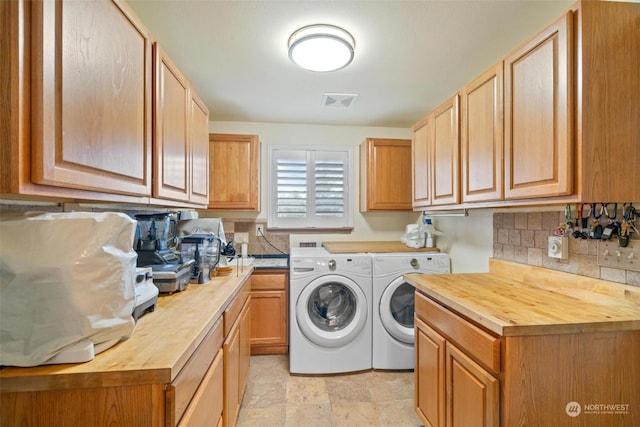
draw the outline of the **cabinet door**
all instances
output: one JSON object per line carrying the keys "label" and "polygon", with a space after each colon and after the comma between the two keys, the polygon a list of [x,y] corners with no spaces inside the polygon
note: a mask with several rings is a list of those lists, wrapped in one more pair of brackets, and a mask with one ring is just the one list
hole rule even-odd
{"label": "cabinet door", "polygon": [[31,79],[31,179],[33,183],[101,192],[149,196],[151,191],[151,46],[148,33],[123,2],[102,0],[98,1],[66,1],[28,2],[32,9],[32,29],[29,33],[32,45]]}
{"label": "cabinet door", "polygon": [[459,179],[459,123],[458,119],[459,97],[455,95],[440,106],[432,113],[432,139],[431,162],[432,205],[456,204],[460,202]]}
{"label": "cabinet door", "polygon": [[224,401],[223,418],[225,427],[234,427],[236,423],[240,403],[239,396],[240,385],[239,381],[240,365],[240,332],[239,323],[236,323],[228,335],[223,346],[224,356]]}
{"label": "cabinet door", "polygon": [[570,195],[573,188],[573,164],[574,158],[572,89],[574,85],[572,74],[572,21],[570,12],[505,58],[505,199],[512,199]]}
{"label": "cabinet door", "polygon": [[189,201],[189,190],[190,162],[188,133],[189,109],[191,100],[188,82],[156,42],[154,46],[155,64],[155,124],[154,147],[154,197],[164,198],[181,201]]}
{"label": "cabinet door", "polygon": [[252,291],[251,338],[251,354],[271,354],[286,353],[288,345],[288,314],[287,291]]}
{"label": "cabinet door", "polygon": [[411,141],[399,139],[377,139],[369,138],[360,145],[360,170],[361,174],[360,185],[360,210],[365,211],[388,210],[388,211],[411,210],[412,206],[411,189]]}
{"label": "cabinet door", "polygon": [[415,210],[431,205],[430,171],[430,161],[431,157],[430,152],[432,138],[430,116],[427,116],[413,126],[412,131],[412,177],[413,201],[412,205]]}
{"label": "cabinet door", "polygon": [[499,381],[450,343],[446,342],[446,391],[449,401],[447,405],[447,427],[499,427]]}
{"label": "cabinet door", "polygon": [[190,115],[189,136],[191,152],[191,176],[189,202],[207,206],[209,198],[209,142],[208,137],[209,117],[209,113],[207,108],[197,95],[191,90],[191,102]]}
{"label": "cabinet door", "polygon": [[247,384],[250,370],[251,346],[251,319],[252,315],[251,310],[251,304],[252,298],[249,296],[240,315],[240,330],[239,369],[239,379],[238,404],[240,404]]}
{"label": "cabinet door", "polygon": [[427,427],[445,427],[445,339],[439,334],[416,317],[415,322],[416,329],[415,344],[416,359],[415,380],[415,401],[418,414]]}
{"label": "cabinet door", "polygon": [[260,211],[259,198],[259,140],[257,135],[211,134],[209,139],[210,146],[209,150],[211,171],[210,176],[210,185],[209,208],[223,210]]}
{"label": "cabinet door", "polygon": [[222,419],[223,405],[223,350],[219,349],[218,353],[208,370],[203,379],[189,406],[178,424],[179,427],[196,426],[217,426]]}
{"label": "cabinet door", "polygon": [[461,92],[461,154],[462,198],[463,202],[502,200],[503,196],[503,149],[504,145],[503,132],[503,66],[501,62],[488,70],[464,88]]}

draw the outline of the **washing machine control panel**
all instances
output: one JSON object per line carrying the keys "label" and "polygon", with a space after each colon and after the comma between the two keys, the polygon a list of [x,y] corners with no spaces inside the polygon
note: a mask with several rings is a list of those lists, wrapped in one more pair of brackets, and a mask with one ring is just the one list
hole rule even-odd
{"label": "washing machine control panel", "polygon": [[434,273],[450,273],[450,257],[446,254],[419,255],[401,254],[403,255],[394,254],[389,256],[381,255],[374,256],[375,269],[385,272],[398,271],[410,271],[415,270],[428,271]]}

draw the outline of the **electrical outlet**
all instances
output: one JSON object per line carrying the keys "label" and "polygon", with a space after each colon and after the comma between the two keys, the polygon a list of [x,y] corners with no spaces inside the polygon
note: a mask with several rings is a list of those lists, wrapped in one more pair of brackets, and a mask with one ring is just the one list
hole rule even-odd
{"label": "electrical outlet", "polygon": [[263,226],[262,224],[256,224],[255,229],[255,236],[261,237],[262,236],[263,236],[264,231]]}

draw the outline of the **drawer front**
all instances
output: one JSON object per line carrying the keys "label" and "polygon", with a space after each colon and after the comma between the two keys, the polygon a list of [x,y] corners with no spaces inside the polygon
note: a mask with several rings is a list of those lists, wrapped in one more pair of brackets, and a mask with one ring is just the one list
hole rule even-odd
{"label": "drawer front", "polygon": [[249,297],[251,289],[252,277],[249,277],[236,297],[229,305],[225,310],[223,315],[224,323],[224,337],[228,336],[230,330],[237,319],[242,309],[247,298]]}
{"label": "drawer front", "polygon": [[253,291],[258,290],[286,290],[288,283],[288,273],[256,273],[255,270],[251,277],[252,282],[251,284],[251,288]]}
{"label": "drawer front", "polygon": [[484,331],[446,308],[435,302],[418,292],[416,292],[415,301],[415,311],[417,316],[467,352],[467,354],[496,374],[500,372],[500,339]]}
{"label": "drawer front", "polygon": [[222,422],[223,400],[223,350],[220,348],[215,358],[179,424],[180,427],[185,426],[217,426]]}
{"label": "drawer front", "polygon": [[208,334],[172,383],[175,395],[175,420],[180,420],[191,401],[212,363],[216,355],[221,348],[223,343],[222,329],[222,321],[217,321]]}

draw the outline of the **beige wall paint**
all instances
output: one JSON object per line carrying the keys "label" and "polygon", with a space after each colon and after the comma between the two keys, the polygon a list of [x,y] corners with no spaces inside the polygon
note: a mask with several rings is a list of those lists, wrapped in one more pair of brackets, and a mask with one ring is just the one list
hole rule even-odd
{"label": "beige wall paint", "polygon": [[[290,234],[290,247],[297,247],[302,242],[316,242],[319,246],[322,241],[353,241],[390,240],[399,241],[404,233],[406,225],[421,221],[420,212],[395,213],[397,212],[361,213],[358,209],[359,169],[358,146],[367,137],[394,138],[411,138],[411,130],[401,128],[335,126],[240,122],[215,122],[210,122],[210,132],[258,134],[262,143],[261,152],[261,189],[262,209],[259,215],[223,212],[218,215],[227,218],[248,218],[253,220],[266,222],[267,179],[266,164],[268,145],[333,145],[350,146],[354,149],[353,165],[354,190],[351,195],[355,207],[353,223],[354,229],[351,234]],[[436,228],[442,231],[447,235],[436,239],[436,244],[442,251],[450,254],[452,262],[452,273],[488,272],[488,258],[492,256],[493,226],[492,211],[488,209],[471,210],[468,217],[433,217]]]}
{"label": "beige wall paint", "polygon": [[244,217],[266,222],[268,194],[267,183],[267,152],[269,145],[346,146],[353,148],[352,174],[354,189],[351,193],[354,214],[353,223],[354,231],[349,234],[291,234],[291,247],[299,246],[299,242],[315,242],[319,244],[323,241],[366,240],[400,240],[406,224],[414,222],[418,214],[413,212],[403,213],[384,212],[380,213],[360,213],[358,208],[359,198],[359,168],[358,145],[368,137],[411,139],[411,130],[403,128],[332,126],[266,123],[234,122],[210,122],[210,132],[217,133],[259,134],[261,142],[261,210],[260,214],[220,213],[223,217],[238,218]]}

